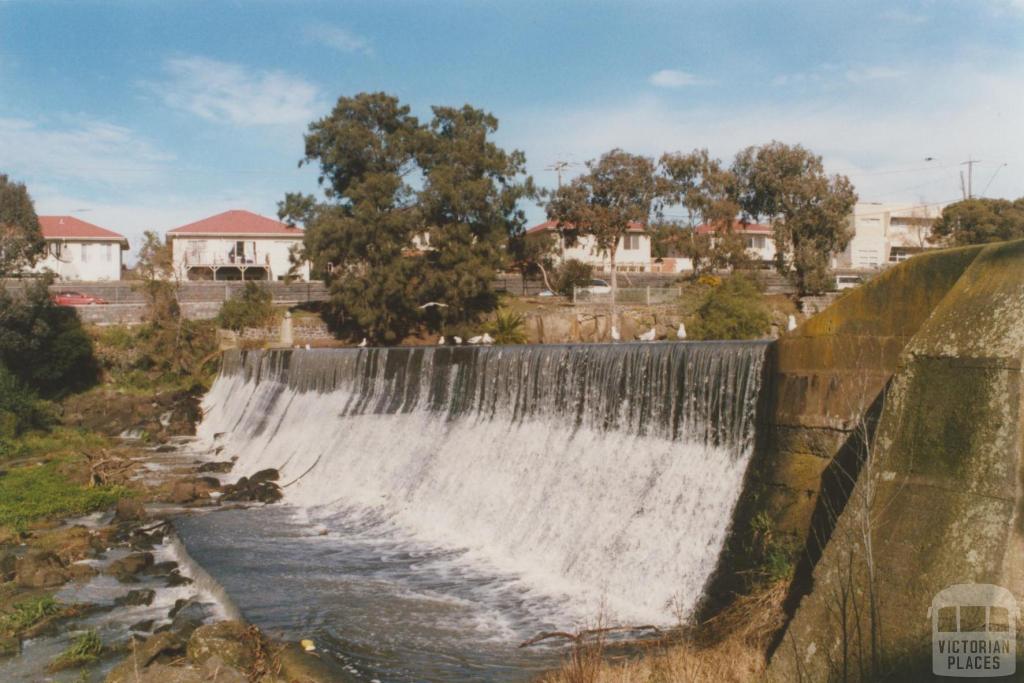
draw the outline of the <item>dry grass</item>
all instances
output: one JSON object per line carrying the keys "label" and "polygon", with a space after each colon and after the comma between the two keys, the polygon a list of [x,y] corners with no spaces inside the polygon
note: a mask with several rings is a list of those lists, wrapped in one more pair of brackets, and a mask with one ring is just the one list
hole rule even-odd
{"label": "dry grass", "polygon": [[760,592],[740,598],[732,605],[714,618],[696,627],[685,628],[678,638],[641,644],[630,656],[608,657],[609,645],[602,639],[583,640],[572,647],[560,669],[544,674],[537,683],[746,683],[762,680],[767,665],[766,650],[773,636],[784,623],[782,605],[788,583],[781,581]]}

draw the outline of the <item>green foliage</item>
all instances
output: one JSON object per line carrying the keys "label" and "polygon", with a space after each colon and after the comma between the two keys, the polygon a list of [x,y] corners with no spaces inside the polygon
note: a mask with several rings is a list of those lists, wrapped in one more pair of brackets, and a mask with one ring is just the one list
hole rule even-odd
{"label": "green foliage", "polygon": [[24,184],[11,181],[7,175],[0,173],[0,245],[0,279],[17,274],[24,268],[32,265],[44,253],[45,244],[33,203]]}
{"label": "green foliage", "polygon": [[553,192],[546,207],[548,218],[556,221],[562,229],[572,234],[592,236],[598,250],[608,253],[611,271],[611,286],[615,287],[617,280],[615,267],[618,243],[628,232],[632,223],[647,227],[654,204],[664,189],[655,172],[654,162],[646,157],[631,154],[619,149],[615,149],[587,163],[587,172]]}
{"label": "green foliage", "polygon": [[980,244],[1018,239],[1024,238],[1024,196],[1015,200],[978,198],[953,203],[944,208],[941,216],[932,229],[931,241],[948,241],[954,245]]}
{"label": "green foliage", "polygon": [[592,266],[575,259],[569,259],[562,263],[558,268],[555,275],[555,288],[557,293],[570,298],[573,294],[574,287],[588,287],[593,277],[593,270]]}
{"label": "green foliage", "polygon": [[527,338],[525,328],[526,320],[524,315],[510,309],[501,308],[495,312],[495,319],[490,326],[490,333],[497,344],[523,344],[527,342]]}
{"label": "green foliage", "polygon": [[831,255],[845,249],[854,234],[848,217],[858,197],[847,176],[826,174],[820,157],[799,145],[792,146],[774,141],[760,147],[749,147],[737,154],[731,169],[736,181],[738,203],[747,217],[768,219],[773,227],[777,254],[777,268],[780,273],[790,276],[802,294],[819,293],[826,290],[832,281],[828,268]]}
{"label": "green foliage", "polygon": [[737,178],[730,170],[723,168],[721,161],[710,156],[707,149],[698,149],[688,153],[669,153],[662,156],[659,163],[665,179],[663,193],[667,202],[680,205],[688,212],[690,228],[706,223],[718,227],[731,225],[740,210],[737,194]]}
{"label": "green foliage", "polygon": [[53,672],[80,666],[94,662],[99,658],[103,651],[103,643],[96,631],[91,629],[82,633],[74,640],[69,648],[58,656],[49,666],[49,670]]}
{"label": "green foliage", "polygon": [[237,331],[252,327],[263,327],[272,323],[275,317],[275,310],[273,306],[273,297],[268,288],[256,282],[248,281],[240,295],[226,301],[222,305],[217,317],[217,322],[221,327]]}
{"label": "green foliage", "polygon": [[9,526],[22,531],[33,521],[62,516],[81,515],[108,507],[127,494],[127,490],[119,486],[110,486],[87,488],[74,483],[61,473],[61,462],[55,460],[36,466],[22,467],[9,470],[0,477],[0,526]]}
{"label": "green foliage", "polygon": [[[305,223],[304,256],[313,262],[315,271],[325,273],[332,294],[324,316],[337,332],[356,338],[365,336],[380,344],[395,344],[420,327],[435,331],[476,321],[498,304],[490,282],[504,258],[504,245],[509,235],[520,231],[525,219],[517,206],[518,200],[532,193],[532,181],[519,182],[526,163],[521,152],[506,153],[489,140],[499,126],[495,117],[467,105],[461,108],[434,107],[431,123],[423,125],[395,98],[382,92],[340,98],[330,115],[309,125],[304,163],[318,163],[328,203],[316,203],[311,197],[289,194],[279,206],[282,219]],[[418,251],[413,241],[429,239],[429,249]],[[433,301],[441,305],[420,307]]]}
{"label": "green foliage", "polygon": [[53,304],[47,288],[49,280],[45,278],[28,283],[22,295],[17,297],[0,287],[0,362],[25,386],[45,398],[57,398],[92,386],[98,379],[98,365],[94,356],[90,339],[73,310]]}
{"label": "green foliage", "polygon": [[551,289],[552,285],[549,280],[549,274],[554,270],[555,264],[554,260],[556,255],[557,235],[550,232],[528,233],[523,232],[510,237],[507,247],[510,266],[514,269],[519,271],[523,278],[539,275],[543,277],[546,286]]}
{"label": "green foliage", "polygon": [[731,340],[754,339],[763,336],[770,328],[770,315],[757,286],[750,278],[740,274],[734,274],[717,287],[711,290],[697,310],[697,318],[692,324],[687,326],[695,339],[710,340]]}
{"label": "green foliage", "polygon": [[773,523],[767,512],[761,511],[751,520],[751,547],[747,549],[755,568],[754,573],[756,579],[765,584],[772,584],[792,577],[795,567],[795,554],[791,543],[779,538],[775,532]]}
{"label": "green foliage", "polygon": [[16,603],[9,613],[0,615],[0,634],[14,635],[36,624],[46,618],[61,611],[61,605],[51,595],[47,594],[27,598]]}
{"label": "green foliage", "polygon": [[[52,425],[56,419],[49,403],[39,400],[35,392],[25,386],[0,363],[0,440],[11,440],[32,429],[44,429]],[[5,457],[5,451],[13,448],[9,443],[5,446],[0,445],[0,459]]]}

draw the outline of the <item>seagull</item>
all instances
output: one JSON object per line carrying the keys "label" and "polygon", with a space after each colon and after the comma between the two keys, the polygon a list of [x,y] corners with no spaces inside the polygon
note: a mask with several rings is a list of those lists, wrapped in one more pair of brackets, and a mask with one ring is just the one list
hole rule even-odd
{"label": "seagull", "polygon": [[457,336],[455,336],[453,337],[455,344],[462,344],[462,340],[461,337]]}
{"label": "seagull", "polygon": [[618,329],[616,326],[612,326],[610,335],[613,341],[619,341],[621,337]]}
{"label": "seagull", "polygon": [[482,336],[481,343],[486,344],[493,344],[495,340],[486,332]]}
{"label": "seagull", "polygon": [[445,345],[446,341],[444,336],[442,335],[439,339],[437,343],[439,345]]}
{"label": "seagull", "polygon": [[685,326],[683,322],[680,322],[677,332],[677,338],[680,340],[686,339],[687,335]]}
{"label": "seagull", "polygon": [[311,348],[311,346],[308,342],[305,346],[305,350],[310,350]]}
{"label": "seagull", "polygon": [[791,331],[795,329],[797,325],[796,319],[794,315],[791,314],[788,316],[787,331]]}
{"label": "seagull", "polygon": [[469,344],[478,344],[482,342],[483,341],[483,337],[482,335],[478,335],[472,337],[467,340]]}
{"label": "seagull", "polygon": [[359,349],[367,346],[368,342],[367,338],[364,337],[360,343],[358,345]]}
{"label": "seagull", "polygon": [[448,307],[448,304],[437,302],[429,302],[417,307],[420,309],[425,309],[431,307]]}
{"label": "seagull", "polygon": [[638,339],[641,341],[648,342],[656,340],[656,328],[652,327],[648,332],[639,335]]}

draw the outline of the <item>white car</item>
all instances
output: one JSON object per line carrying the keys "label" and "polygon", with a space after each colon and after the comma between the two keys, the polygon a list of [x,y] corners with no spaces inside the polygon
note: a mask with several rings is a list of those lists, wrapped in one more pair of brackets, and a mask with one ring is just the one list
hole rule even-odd
{"label": "white car", "polygon": [[838,275],[836,278],[836,289],[841,290],[850,289],[858,286],[863,283],[863,278],[858,275]]}
{"label": "white car", "polygon": [[593,294],[607,294],[611,292],[611,288],[608,282],[602,279],[595,278],[590,280],[590,284],[587,286],[578,288],[578,291],[583,292],[587,292]]}

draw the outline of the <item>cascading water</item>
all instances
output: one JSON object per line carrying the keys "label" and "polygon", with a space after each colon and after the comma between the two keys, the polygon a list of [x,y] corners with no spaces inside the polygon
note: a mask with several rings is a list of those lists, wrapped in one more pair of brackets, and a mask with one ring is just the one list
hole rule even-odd
{"label": "cascading water", "polygon": [[598,614],[619,622],[665,623],[692,611],[719,556],[755,440],[755,413],[767,345],[759,342],[310,350],[226,353],[221,376],[207,397],[200,437],[240,458],[232,475],[279,468],[287,502],[299,506],[315,522],[381,529],[437,547],[459,550],[459,561],[489,567],[516,578],[518,592],[527,598],[542,596],[557,605],[566,626]]}

